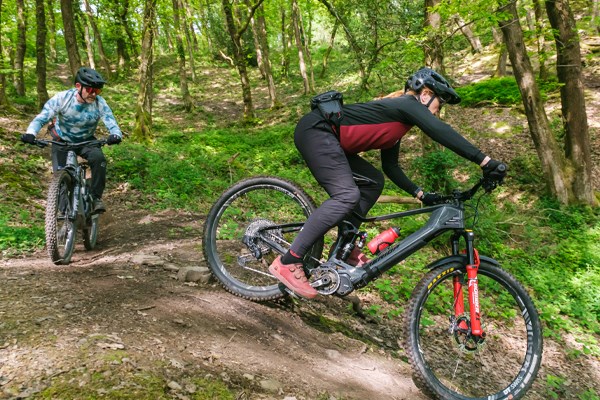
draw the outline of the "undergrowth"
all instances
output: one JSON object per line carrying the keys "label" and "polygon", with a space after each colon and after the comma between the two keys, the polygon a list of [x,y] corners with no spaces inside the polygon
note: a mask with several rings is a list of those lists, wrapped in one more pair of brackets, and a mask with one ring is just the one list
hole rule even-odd
{"label": "undergrowth", "polygon": [[[545,335],[561,338],[564,332],[576,334],[583,353],[600,354],[599,347],[592,334],[600,334],[600,217],[598,209],[562,206],[546,198],[540,188],[544,186],[536,155],[520,154],[511,162],[509,175],[504,186],[482,200],[477,228],[478,246],[481,253],[497,259],[530,290],[545,326]],[[234,123],[220,127],[211,122],[202,130],[183,130],[175,124],[170,125],[168,115],[163,115],[153,145],[142,145],[126,140],[120,145],[104,148],[108,158],[108,191],[122,185],[128,185],[130,191],[145,201],[135,202],[135,206],[150,209],[183,209],[204,213],[227,187],[243,178],[258,175],[276,175],[293,180],[303,187],[320,203],[326,194],[319,188],[293,145],[295,115],[307,110],[307,97],[290,96],[285,110],[261,111],[262,126],[245,126]],[[12,194],[0,200],[0,250],[5,257],[43,247],[43,216],[44,186],[49,178],[38,171],[49,166],[49,161],[40,161],[37,149],[27,149],[26,155],[10,165],[15,176],[2,176],[3,187]],[[382,317],[397,317],[427,263],[446,254],[448,247],[445,239],[439,238],[430,246],[391,270],[367,289],[377,291],[390,306]],[[479,177],[480,169],[449,152],[431,153],[406,166],[407,174],[432,191],[447,192],[457,187],[467,187],[470,179]],[[519,105],[520,97],[514,78],[494,78],[458,89],[465,106],[486,104]],[[109,102],[120,108],[130,104],[131,93],[120,83]],[[403,237],[417,229],[422,220],[417,216],[401,226]],[[545,82],[540,84],[544,96],[551,95],[559,88],[555,82]],[[132,113],[123,112],[121,126],[130,126]],[[375,225],[366,228],[371,237],[387,226]],[[7,148],[15,145],[4,132],[0,139]],[[387,181],[384,194],[399,194]],[[283,113],[293,117],[282,122],[275,122]],[[382,310],[370,309],[371,314],[380,314]],[[214,121],[219,115],[213,114],[209,120]],[[385,209],[391,205],[377,205]]]}

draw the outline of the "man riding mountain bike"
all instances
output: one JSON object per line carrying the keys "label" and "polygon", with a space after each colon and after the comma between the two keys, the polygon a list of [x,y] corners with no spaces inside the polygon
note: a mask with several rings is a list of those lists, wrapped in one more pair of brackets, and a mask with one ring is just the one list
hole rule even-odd
{"label": "man riding mountain bike", "polygon": [[[122,133],[109,106],[100,94],[106,82],[98,72],[88,67],[81,67],[75,77],[74,88],[58,93],[46,102],[41,112],[34,118],[21,138],[24,143],[34,144],[37,135],[44,125],[49,124],[48,131],[54,140],[76,143],[93,140],[98,123],[101,119],[109,132],[107,144],[111,145],[120,143],[122,139]],[[107,210],[102,201],[102,196],[105,188],[106,176],[106,159],[100,147],[96,146],[85,146],[76,150],[76,154],[87,160],[92,172],[91,193],[94,200],[94,213],[102,213]],[[52,146],[52,152],[53,170],[57,170],[66,164],[67,151],[59,146]]]}

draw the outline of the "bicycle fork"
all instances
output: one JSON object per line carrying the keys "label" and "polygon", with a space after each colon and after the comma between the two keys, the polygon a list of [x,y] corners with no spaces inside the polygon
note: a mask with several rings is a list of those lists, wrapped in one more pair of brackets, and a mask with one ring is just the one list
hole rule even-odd
{"label": "bicycle fork", "polygon": [[[481,325],[481,318],[479,298],[478,281],[477,275],[480,264],[480,260],[478,252],[473,245],[474,239],[474,235],[472,231],[466,231],[465,236],[467,248],[465,251],[467,255],[468,259],[466,267],[468,286],[468,295],[471,335],[482,338],[486,337],[483,331]],[[463,291],[463,283],[460,276],[453,276],[454,310],[455,318],[460,321],[458,324],[459,329],[467,331],[468,327],[465,321],[461,319],[465,311],[465,305]],[[453,243],[453,247],[457,250],[457,239]]]}

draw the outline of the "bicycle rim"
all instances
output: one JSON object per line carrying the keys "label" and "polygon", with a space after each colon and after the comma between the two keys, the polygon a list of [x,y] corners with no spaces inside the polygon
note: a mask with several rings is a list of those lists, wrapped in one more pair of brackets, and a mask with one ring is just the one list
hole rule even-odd
{"label": "bicycle rim", "polygon": [[69,263],[74,249],[76,233],[76,222],[68,217],[74,214],[73,209],[73,184],[72,179],[69,173],[65,171],[59,171],[53,178],[49,189],[48,200],[46,208],[45,227],[47,251],[53,262],[58,265]]}
{"label": "bicycle rim", "polygon": [[[482,328],[486,334],[484,343],[479,343],[467,333],[470,322],[468,303],[468,283],[464,266],[457,263],[440,267],[429,272],[415,289],[405,315],[405,326],[407,330],[406,350],[414,372],[413,379],[418,387],[432,397],[442,399],[519,399],[525,394],[532,384],[541,363],[542,347],[542,334],[538,315],[529,296],[524,289],[510,274],[492,264],[481,262],[478,277]],[[465,314],[455,317],[453,286],[454,277],[459,277],[465,301]]]}
{"label": "bicycle rim", "polygon": [[[275,242],[286,250],[296,236],[301,225],[315,208],[313,200],[304,192],[290,182],[278,178],[260,177],[246,180],[235,185],[222,195],[210,211],[204,227],[204,254],[212,272],[227,290],[241,297],[256,301],[277,299],[283,295],[279,282],[268,272],[268,267],[279,254],[265,239]],[[298,222],[296,229],[269,229],[270,226],[278,225]],[[315,246],[309,255],[319,259],[322,251],[322,242]],[[261,251],[257,258],[256,249]]]}

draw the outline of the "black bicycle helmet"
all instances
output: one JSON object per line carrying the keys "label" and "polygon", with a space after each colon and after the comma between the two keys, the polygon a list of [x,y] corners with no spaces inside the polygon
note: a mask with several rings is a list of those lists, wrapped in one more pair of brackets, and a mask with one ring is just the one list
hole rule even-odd
{"label": "black bicycle helmet", "polygon": [[102,76],[98,72],[93,69],[86,67],[81,67],[78,71],[76,75],[75,82],[87,87],[97,88],[101,89],[106,82]]}
{"label": "black bicycle helmet", "polygon": [[461,99],[445,78],[430,68],[423,67],[409,77],[405,85],[405,90],[412,90],[419,93],[422,89],[425,86],[433,91],[444,103],[455,104],[460,103]]}

